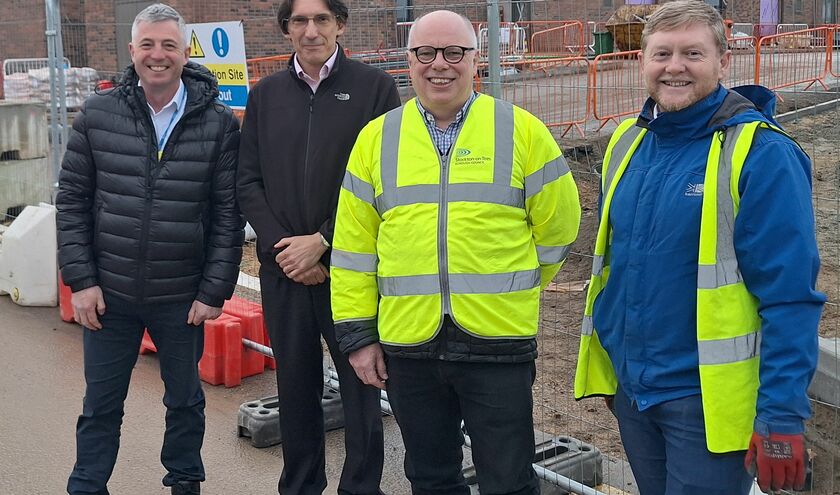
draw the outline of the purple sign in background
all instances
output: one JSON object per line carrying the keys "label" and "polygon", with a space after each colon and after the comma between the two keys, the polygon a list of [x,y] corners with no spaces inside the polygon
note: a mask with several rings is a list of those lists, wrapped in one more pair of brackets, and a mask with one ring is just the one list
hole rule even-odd
{"label": "purple sign in background", "polygon": [[760,37],[776,34],[776,26],[779,20],[779,2],[776,0],[760,0],[760,24],[757,35]]}

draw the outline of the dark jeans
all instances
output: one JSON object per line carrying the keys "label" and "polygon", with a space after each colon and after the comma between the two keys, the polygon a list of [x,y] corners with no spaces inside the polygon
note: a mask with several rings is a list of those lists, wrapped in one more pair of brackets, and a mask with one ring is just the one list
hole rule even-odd
{"label": "dark jeans", "polygon": [[641,495],[745,495],[749,493],[754,480],[743,467],[745,451],[722,454],[712,454],[706,449],[705,430],[701,397],[696,395],[663,403],[640,412],[620,388],[614,400],[615,413],[618,420],[622,441]]}
{"label": "dark jeans", "polygon": [[197,367],[203,351],[203,326],[187,325],[187,315],[193,301],[168,304],[135,304],[106,295],[106,312],[99,318],[103,328],[97,332],[85,328],[83,341],[86,388],[82,413],[78,419],[76,432],[77,446],[76,463],[68,481],[67,489],[69,494],[109,494],[106,485],[116,462],[125,401],[132,372],[137,359],[144,328],[148,329],[157,349],[161,374],[165,387],[163,402],[166,407],[166,427],[161,454],[162,465],[168,470],[162,482],[167,486],[183,480],[204,481],[205,473],[200,454],[205,428],[205,398],[200,384]]}
{"label": "dark jeans", "polygon": [[535,453],[533,422],[532,384],[535,377],[535,366],[533,362],[510,364],[457,362],[389,357],[387,363],[388,379],[387,384],[389,401],[399,425],[406,450],[405,470],[414,494],[466,495],[470,493],[461,472],[463,438],[460,428],[462,418],[468,431],[480,491],[482,495],[539,493],[539,483],[532,466]]}
{"label": "dark jeans", "polygon": [[326,488],[324,430],[324,418],[321,404],[324,386],[322,336],[326,343],[338,373],[344,417],[345,460],[337,490],[337,494],[378,495],[384,460],[383,433],[379,390],[360,381],[336,342],[331,310],[329,281],[313,286],[306,286],[281,277],[267,270],[261,270],[260,279],[264,315],[277,365],[276,369],[284,466],[278,485],[279,493],[290,495],[320,494]]}

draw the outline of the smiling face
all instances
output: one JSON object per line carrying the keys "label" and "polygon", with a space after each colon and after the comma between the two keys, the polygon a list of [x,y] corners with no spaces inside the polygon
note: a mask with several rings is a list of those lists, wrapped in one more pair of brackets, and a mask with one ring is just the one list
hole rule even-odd
{"label": "smiling face", "polygon": [[174,21],[140,22],[137,26],[136,33],[129,45],[129,50],[134,67],[139,77],[145,92],[153,94],[174,94],[177,90],[183,69],[188,60],[190,49],[185,43],[183,34],[179,28],[178,23]]}
{"label": "smiling face", "polygon": [[[411,81],[417,95],[423,107],[444,123],[458,112],[468,99],[473,89],[473,78],[477,68],[477,57],[476,50],[465,51],[463,59],[457,63],[450,63],[445,60],[442,51],[438,51],[434,60],[427,64],[419,62],[415,54],[409,51],[408,57]],[[410,37],[410,48],[425,46],[440,48],[454,45],[471,48],[475,48],[475,36],[463,18],[453,12],[445,11],[437,11],[428,14],[418,20]]]}
{"label": "smiling face", "polygon": [[287,26],[288,32],[285,36],[292,44],[298,61],[307,73],[312,72],[316,74],[336,50],[337,39],[345,30],[344,20],[336,18],[323,0],[294,0],[291,13],[290,20],[307,18],[305,26],[296,26],[296,22],[288,22]]}
{"label": "smiling face", "polygon": [[647,37],[645,50],[640,56],[642,73],[647,91],[656,102],[662,112],[671,112],[684,109],[711,94],[725,75],[729,67],[731,53],[727,51],[721,54],[710,27],[700,24],[692,24],[680,29],[654,32]]}

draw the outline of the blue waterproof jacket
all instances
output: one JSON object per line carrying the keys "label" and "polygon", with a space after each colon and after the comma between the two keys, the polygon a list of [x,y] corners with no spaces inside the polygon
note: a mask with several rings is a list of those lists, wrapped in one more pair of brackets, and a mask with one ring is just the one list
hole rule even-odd
{"label": "blue waterproof jacket", "polygon": [[[595,302],[593,318],[601,343],[611,358],[621,387],[641,411],[663,402],[700,393],[696,331],[696,287],[701,208],[705,164],[714,131],[745,122],[760,120],[774,124],[775,95],[761,86],[746,86],[729,90],[720,85],[712,94],[683,110],[653,115],[654,102],[648,99],[636,123],[649,129],[616,189],[610,210],[613,238],[609,254],[611,270],[608,283]],[[811,161],[798,145],[782,133],[764,129],[758,131],[739,180],[740,210],[734,224],[734,243],[743,279],[750,292],[758,298],[762,327],[760,381],[755,424],[756,432],[798,433],[804,431],[803,421],[811,415],[806,392],[816,366],[818,353],[817,330],[825,296],[814,289],[819,268],[811,194]],[[745,98],[723,100],[731,90]]]}

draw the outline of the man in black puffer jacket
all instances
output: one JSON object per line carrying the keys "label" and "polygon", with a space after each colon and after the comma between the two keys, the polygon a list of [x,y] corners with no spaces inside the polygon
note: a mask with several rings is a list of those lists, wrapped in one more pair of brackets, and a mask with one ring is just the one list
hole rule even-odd
{"label": "man in black puffer jacket", "polygon": [[134,21],[130,49],[133,62],[115,89],[90,97],[76,118],[61,169],[58,196],[59,261],[64,282],[70,286],[75,320],[84,326],[84,357],[86,388],[83,411],[77,422],[77,461],[68,483],[69,494],[107,494],[106,485],[116,460],[124,401],[144,328],[148,330],[158,350],[162,377],[165,383],[166,427],[161,459],[167,471],[162,484],[172,487],[172,494],[196,494],[205,475],[200,453],[204,431],[204,397],[196,368],[203,351],[203,321],[219,317],[224,300],[232,296],[239,271],[244,224],[234,196],[240,126],[229,108],[217,102],[218,90],[214,76],[205,68],[189,62],[182,17],[170,7],[157,3],[143,10]]}

